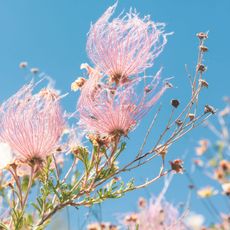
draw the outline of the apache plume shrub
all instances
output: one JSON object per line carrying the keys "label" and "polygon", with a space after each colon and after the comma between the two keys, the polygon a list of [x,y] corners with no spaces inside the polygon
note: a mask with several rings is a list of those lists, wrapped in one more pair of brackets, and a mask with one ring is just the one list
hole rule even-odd
{"label": "apache plume shrub", "polygon": [[[191,95],[186,106],[182,108],[178,99],[173,99],[169,104],[169,117],[165,127],[159,137],[154,139],[149,150],[144,150],[152,129],[161,111],[161,106],[156,109],[156,113],[139,150],[135,153],[130,154],[133,158],[128,162],[118,161],[119,157],[125,151],[127,136],[137,126],[152,107],[157,107],[156,103],[167,89],[174,87],[167,81],[160,83],[161,70],[153,77],[148,77],[144,75],[145,70],[152,66],[158,55],[162,52],[167,40],[167,35],[164,31],[164,23],[154,23],[148,15],[141,19],[135,10],[109,21],[117,5],[112,5],[90,29],[87,42],[87,49],[88,55],[94,66],[83,64],[82,68],[87,69],[88,79],[81,77],[75,80],[71,86],[73,91],[80,90],[80,95],[75,113],[62,112],[60,101],[64,95],[58,95],[56,91],[48,86],[36,93],[33,93],[34,87],[40,84],[31,82],[22,87],[17,93],[1,104],[0,109],[0,195],[1,199],[0,228],[5,229],[43,229],[48,225],[51,218],[59,211],[68,206],[78,207],[85,206],[90,206],[108,199],[119,198],[127,192],[145,187],[171,172],[178,173],[183,173],[183,163],[181,159],[171,160],[169,165],[165,166],[165,160],[172,144],[206,120],[216,112],[210,104],[200,109],[199,100],[200,92],[209,84],[203,79],[206,69],[203,63],[203,56],[206,51],[204,44],[208,34],[198,33],[199,45],[199,56],[194,77],[190,77]],[[141,167],[158,156],[162,157],[162,163],[159,167],[159,173],[143,183],[136,186],[134,178],[127,181],[122,180],[122,173]],[[30,73],[36,78],[43,74],[36,68],[31,68]],[[28,68],[28,62],[22,62],[19,68]],[[32,195],[37,185],[39,190],[36,198]],[[69,123],[70,118],[76,120]]]}

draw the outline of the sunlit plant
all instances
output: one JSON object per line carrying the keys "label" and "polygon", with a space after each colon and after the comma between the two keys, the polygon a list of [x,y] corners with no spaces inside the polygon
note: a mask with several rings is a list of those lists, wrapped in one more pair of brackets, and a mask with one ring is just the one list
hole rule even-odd
{"label": "sunlit plant", "polygon": [[[144,150],[152,129],[159,117],[162,106],[159,106],[147,131],[139,150],[131,153],[133,159],[128,162],[118,161],[125,151],[128,134],[135,130],[144,117],[160,99],[165,92],[169,93],[173,85],[168,81],[161,81],[162,70],[157,71],[153,76],[145,76],[146,69],[153,66],[155,60],[163,50],[167,42],[168,34],[164,32],[165,23],[154,23],[148,15],[141,19],[136,12],[131,10],[127,13],[116,18],[111,19],[116,8],[116,4],[107,9],[96,23],[92,25],[88,35],[87,46],[87,52],[93,66],[82,64],[81,68],[86,70],[88,76],[76,79],[71,86],[72,91],[80,91],[75,113],[70,114],[61,107],[61,100],[63,96],[49,84],[45,85],[45,76],[38,81],[39,71],[36,67],[31,69],[35,79],[25,85],[15,94],[0,105],[0,194],[1,200],[0,229],[44,229],[57,212],[68,206],[78,207],[85,206],[91,206],[109,199],[120,198],[127,192],[145,187],[171,172],[183,173],[183,162],[179,159],[170,161],[169,167],[165,167],[165,159],[171,146],[183,136],[202,123],[215,112],[214,108],[207,104],[204,109],[199,107],[198,99],[202,89],[209,85],[203,78],[206,68],[203,62],[203,55],[208,50],[204,43],[208,36],[206,33],[198,33],[199,45],[199,52],[197,64],[194,76],[190,75],[191,95],[186,105],[182,109],[178,99],[173,99],[168,104],[169,118],[161,134],[151,142],[151,147],[148,151]],[[162,159],[158,174],[138,185],[135,182],[135,178],[131,178],[128,182],[122,180],[122,174],[143,166],[158,156]],[[21,62],[20,67],[27,68],[27,62]],[[69,119],[76,119],[74,123]]]}

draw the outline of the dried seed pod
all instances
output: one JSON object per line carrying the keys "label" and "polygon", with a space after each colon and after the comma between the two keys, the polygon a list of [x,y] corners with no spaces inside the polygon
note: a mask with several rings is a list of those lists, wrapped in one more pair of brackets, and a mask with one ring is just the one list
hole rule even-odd
{"label": "dried seed pod", "polygon": [[39,71],[39,69],[37,68],[31,68],[30,71],[32,74],[37,74]]}
{"label": "dried seed pod", "polygon": [[167,86],[169,88],[173,88],[173,85],[171,83],[167,82],[165,82],[165,86]]}
{"label": "dried seed pod", "polygon": [[207,67],[206,69],[205,65],[201,64],[198,64],[197,67],[197,71],[203,72],[206,71]]}
{"label": "dried seed pod", "polygon": [[146,208],[147,204],[147,202],[145,198],[141,197],[140,199],[139,197],[138,206],[141,208]]}
{"label": "dried seed pod", "polygon": [[189,113],[188,116],[191,122],[195,117],[195,114],[191,113]]}
{"label": "dried seed pod", "polygon": [[77,78],[71,85],[71,90],[75,92],[79,89],[82,88],[86,81],[86,79],[81,77]]}
{"label": "dried seed pod", "polygon": [[183,173],[184,170],[183,165],[183,161],[181,159],[177,159],[173,161],[170,161],[171,169],[177,173]]}
{"label": "dried seed pod", "polygon": [[210,113],[215,114],[216,110],[215,112],[215,108],[209,105],[205,105],[204,111],[205,115],[206,113]]}
{"label": "dried seed pod", "polygon": [[230,161],[225,160],[221,160],[219,166],[220,164],[221,169],[225,172],[229,173],[230,171]]}
{"label": "dried seed pod", "polygon": [[207,81],[203,80],[205,79],[200,79],[199,82],[200,83],[202,87],[208,88],[208,84]]}
{"label": "dried seed pod", "polygon": [[19,64],[19,68],[26,68],[28,65],[29,64],[25,61],[24,61]]}
{"label": "dried seed pod", "polygon": [[171,101],[171,105],[176,108],[179,106],[180,102],[176,99],[172,99]]}
{"label": "dried seed pod", "polygon": [[200,32],[196,34],[197,37],[202,40],[203,39],[207,39],[208,38],[208,34],[203,32]]}
{"label": "dried seed pod", "polygon": [[188,187],[190,188],[188,189],[192,189],[191,190],[195,188],[196,187],[192,184],[191,183]]}
{"label": "dried seed pod", "polygon": [[61,152],[62,150],[63,149],[59,146],[56,150],[57,152]]}
{"label": "dried seed pod", "polygon": [[203,52],[207,52],[208,50],[209,49],[205,46],[201,45],[200,48],[201,51]]}
{"label": "dried seed pod", "polygon": [[179,119],[174,122],[179,126],[180,126],[184,123]]}
{"label": "dried seed pod", "polygon": [[151,90],[151,87],[147,86],[144,88],[145,93],[147,93],[151,92],[152,88]]}

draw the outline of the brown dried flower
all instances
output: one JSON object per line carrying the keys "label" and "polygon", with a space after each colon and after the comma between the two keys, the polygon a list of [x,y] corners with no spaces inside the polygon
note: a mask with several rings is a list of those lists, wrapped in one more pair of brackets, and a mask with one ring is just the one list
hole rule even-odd
{"label": "brown dried flower", "polygon": [[206,71],[207,68],[206,68],[204,64],[198,64],[197,67],[197,71],[203,72]]}
{"label": "brown dried flower", "polygon": [[174,172],[179,173],[181,173],[182,174],[184,170],[183,165],[183,161],[181,159],[177,159],[173,161],[170,161],[171,168]]}
{"label": "brown dried flower", "polygon": [[205,79],[200,79],[199,81],[202,87],[208,88],[208,84],[207,81],[203,80]]}
{"label": "brown dried flower", "polygon": [[176,108],[179,106],[180,102],[176,99],[172,99],[171,101],[171,105]]}
{"label": "brown dried flower", "polygon": [[208,50],[208,48],[206,46],[202,45],[201,44],[200,49],[202,52],[207,52]]}
{"label": "brown dried flower", "polygon": [[181,126],[183,124],[182,120],[179,119],[174,122],[179,126]]}
{"label": "brown dried flower", "polygon": [[195,118],[195,114],[191,113],[189,113],[188,116],[191,121]]}
{"label": "brown dried flower", "polygon": [[226,160],[221,160],[219,164],[223,171],[229,173],[230,173],[230,162]]}
{"label": "brown dried flower", "polygon": [[71,90],[75,92],[76,91],[79,89],[85,84],[86,80],[85,78],[80,77],[76,79],[71,85]]}
{"label": "brown dried flower", "polygon": [[202,40],[203,39],[207,39],[208,38],[208,34],[203,32],[200,32],[196,34],[197,37]]}
{"label": "brown dried flower", "polygon": [[210,113],[215,114],[216,111],[215,108],[209,105],[205,105],[204,111],[205,115],[206,113]]}

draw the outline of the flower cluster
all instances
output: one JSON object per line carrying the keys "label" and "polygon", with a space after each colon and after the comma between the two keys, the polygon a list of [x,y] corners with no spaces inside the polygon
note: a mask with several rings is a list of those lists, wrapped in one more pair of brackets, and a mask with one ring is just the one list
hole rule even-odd
{"label": "flower cluster", "polygon": [[107,10],[95,24],[91,28],[88,36],[87,45],[88,56],[94,62],[95,69],[86,64],[81,65],[88,70],[89,79],[85,80],[81,78],[77,79],[72,85],[72,90],[81,89],[81,94],[77,106],[81,124],[87,131],[103,137],[126,136],[130,130],[134,128],[142,118],[157,101],[169,86],[166,84],[157,89],[160,79],[161,70],[152,78],[151,82],[144,87],[138,92],[137,87],[144,81],[151,77],[140,77],[136,74],[143,73],[147,68],[152,66],[155,59],[161,52],[166,42],[166,35],[163,30],[164,25],[159,23],[155,23],[150,20],[149,16],[142,19],[136,13],[131,11],[123,17],[119,16],[110,22],[109,20],[116,8],[116,4]]}
{"label": "flower cluster", "polygon": [[[126,136],[131,129],[134,128],[141,119],[149,110],[161,96],[168,86],[163,86],[156,94],[154,91],[158,85],[160,72],[155,77],[152,83],[148,87],[153,89],[147,92],[143,90],[142,96],[138,96],[135,87],[137,87],[139,81],[136,81],[124,86],[113,88],[108,84],[105,83],[100,75],[91,75],[82,88],[80,97],[78,103],[78,109],[80,117],[80,123],[90,132],[104,136],[111,136],[122,135]],[[153,92],[153,95],[149,95]]]}

